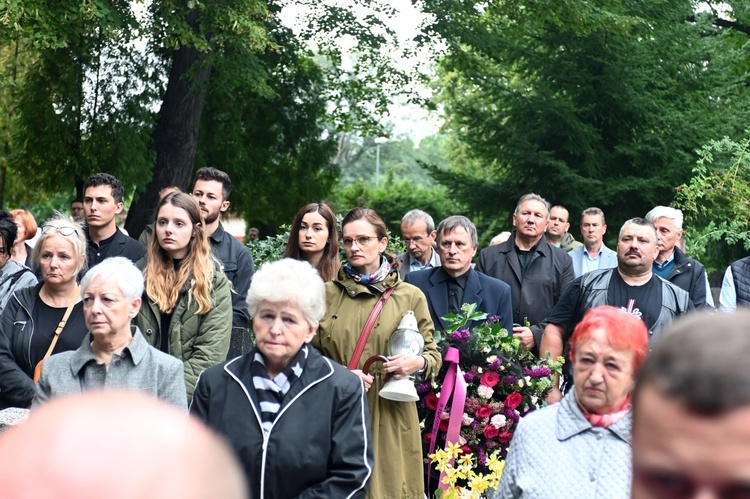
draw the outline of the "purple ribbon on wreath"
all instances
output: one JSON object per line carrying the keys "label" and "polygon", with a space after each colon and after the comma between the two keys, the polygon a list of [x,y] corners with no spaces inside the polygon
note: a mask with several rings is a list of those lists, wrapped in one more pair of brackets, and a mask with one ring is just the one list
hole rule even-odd
{"label": "purple ribbon on wreath", "polygon": [[[460,357],[459,350],[453,347],[449,347],[444,356],[444,361],[449,363],[440,394],[434,418],[428,454],[433,454],[435,447],[440,424],[441,416],[453,394],[453,401],[450,408],[448,428],[446,438],[446,444],[459,442],[461,424],[466,401],[467,385],[459,365]],[[447,489],[448,485],[443,483],[443,475],[441,471],[439,487]],[[431,462],[428,466],[428,489],[429,487]]]}

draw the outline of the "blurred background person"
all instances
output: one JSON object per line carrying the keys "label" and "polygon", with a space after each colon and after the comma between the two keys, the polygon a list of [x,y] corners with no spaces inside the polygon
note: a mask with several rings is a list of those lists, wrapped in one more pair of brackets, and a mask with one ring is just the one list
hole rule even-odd
{"label": "blurred background person", "polygon": [[255,241],[259,239],[260,235],[259,229],[253,227],[248,230],[247,237],[247,242]]}
{"label": "blurred background person", "polygon": [[160,499],[245,499],[249,498],[242,471],[228,446],[197,421],[171,406],[141,393],[111,390],[97,391],[56,399],[32,411],[28,421],[10,430],[0,438],[0,496],[11,499],[51,498],[62,499],[133,499],[137,498]]}
{"label": "blurred background person", "polygon": [[71,201],[70,206],[71,215],[73,219],[80,223],[85,223],[85,216],[83,200],[80,198],[76,198]]}
{"label": "blurred background person", "polygon": [[0,210],[0,312],[1,314],[11,296],[14,291],[33,286],[37,284],[37,279],[33,272],[25,265],[10,259],[12,250],[16,237],[18,228],[8,213]]}
{"label": "blurred background person", "polygon": [[37,232],[38,226],[34,216],[28,211],[24,209],[17,209],[9,211],[18,228],[16,239],[11,254],[11,259],[32,268],[32,248],[27,242],[35,237]]}
{"label": "blurred background person", "polygon": [[638,372],[649,350],[646,325],[638,317],[611,306],[602,306],[589,310],[575,329],[571,342],[570,358],[573,370],[574,386],[563,398],[561,402],[533,412],[522,419],[512,440],[499,488],[494,497],[505,499],[516,498],[630,498],[631,462],[631,395]]}
{"label": "blurred background person", "polygon": [[340,267],[339,246],[339,235],[335,216],[332,210],[326,204],[318,203],[311,203],[301,208],[297,213],[294,219],[284,257],[307,261],[317,270],[325,282],[332,280],[336,275]]}
{"label": "blurred background person", "polygon": [[255,275],[248,294],[248,305],[258,343],[254,350],[223,365],[210,368],[199,377],[190,411],[227,438],[236,451],[244,468],[253,497],[328,497],[365,497],[373,463],[370,429],[364,385],[359,378],[343,367],[327,359],[309,345],[325,312],[325,286],[319,275],[308,263],[289,259],[263,265]]}
{"label": "blurred background person", "polygon": [[71,218],[59,215],[43,223],[41,235],[32,255],[41,272],[43,281],[35,286],[15,291],[0,318],[0,407],[29,407],[35,393],[34,376],[36,365],[51,354],[77,349],[87,333],[77,276],[86,268],[86,239],[81,226]]}
{"label": "blurred background person", "polygon": [[171,354],[184,362],[185,383],[189,401],[199,374],[204,370],[227,359],[232,325],[232,305],[229,282],[211,253],[202,222],[200,208],[192,196],[184,193],[173,193],[160,200],[155,217],[154,234],[148,248],[146,259],[139,262],[145,277],[144,301],[134,322],[145,336],[149,343],[163,352]]}
{"label": "blurred background person", "polygon": [[[405,498],[422,499],[424,494],[422,447],[416,403],[391,401],[378,396],[387,373],[400,377],[419,374],[428,380],[438,374],[442,361],[433,339],[434,328],[425,296],[418,288],[402,281],[392,255],[385,253],[388,242],[388,234],[384,222],[372,209],[357,208],[347,213],[342,222],[343,243],[348,262],[341,268],[336,278],[326,284],[327,314],[321,322],[319,334],[313,338],[313,344],[327,356],[344,365],[348,365],[365,383],[372,425],[375,460],[375,467],[368,494],[370,498]],[[388,355],[388,340],[399,326],[402,319],[409,311],[413,311],[418,321],[419,331],[424,339],[425,347],[422,355],[402,354],[390,357],[389,362],[375,365],[370,374],[364,374],[361,369],[368,358],[374,355]],[[373,309],[381,299],[386,299],[382,309],[372,327],[359,359],[352,359],[353,353]]]}
{"label": "blurred background person", "polygon": [[34,406],[51,398],[94,389],[124,389],[148,393],[187,411],[187,402],[182,361],[177,359],[150,346],[135,325],[131,327],[131,322],[140,309],[144,285],[141,273],[129,259],[122,257],[113,257],[105,260],[87,273],[81,281],[81,291],[86,325],[89,332],[78,349],[53,355],[44,362],[34,401]]}

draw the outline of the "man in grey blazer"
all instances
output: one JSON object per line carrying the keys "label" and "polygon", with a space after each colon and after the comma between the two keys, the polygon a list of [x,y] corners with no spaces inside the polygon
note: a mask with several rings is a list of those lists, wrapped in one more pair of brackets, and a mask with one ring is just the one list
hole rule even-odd
{"label": "man in grey blazer", "polygon": [[604,214],[600,208],[590,207],[583,211],[581,221],[581,229],[584,245],[569,252],[573,262],[573,269],[576,278],[593,270],[613,268],[617,267],[617,257],[616,252],[606,247],[603,243],[603,237],[607,230]]}

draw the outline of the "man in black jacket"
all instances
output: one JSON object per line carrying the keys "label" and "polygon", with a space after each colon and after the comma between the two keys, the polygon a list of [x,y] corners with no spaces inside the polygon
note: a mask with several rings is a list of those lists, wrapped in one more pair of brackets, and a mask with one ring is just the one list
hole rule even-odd
{"label": "man in black jacket", "polygon": [[708,292],[706,272],[704,266],[699,262],[686,256],[684,252],[677,246],[682,237],[683,214],[680,210],[664,206],[657,206],[648,213],[645,218],[655,226],[657,232],[659,253],[653,263],[653,272],[660,277],[671,282],[688,292],[695,308],[700,309],[706,306],[709,296]]}
{"label": "man in black jacket", "polygon": [[[652,347],[660,337],[662,329],[678,316],[694,309],[686,291],[656,276],[652,269],[653,260],[658,253],[656,232],[652,224],[643,218],[634,218],[625,222],[618,235],[617,253],[618,267],[614,269],[601,269],[590,272],[579,277],[567,289],[548,317],[540,349],[541,356],[549,354],[554,358],[563,355],[574,329],[589,309],[603,305],[616,306],[642,319],[649,330],[649,343]],[[549,404],[561,400],[561,392],[555,387],[548,397]],[[568,375],[565,380],[571,381]]]}
{"label": "man in black jacket", "polygon": [[205,230],[214,256],[221,262],[222,270],[232,284],[232,306],[233,310],[232,327],[232,337],[228,359],[244,354],[252,347],[247,329],[250,319],[245,302],[254,272],[253,258],[250,249],[225,230],[220,219],[221,213],[226,212],[230,204],[228,199],[231,191],[231,179],[225,172],[211,167],[204,167],[197,171],[192,195],[199,205],[205,224]]}
{"label": "man in black jacket", "polygon": [[124,234],[116,225],[116,217],[123,209],[123,201],[124,189],[121,182],[112,175],[105,173],[98,173],[90,176],[84,183],[84,212],[87,224],[86,235],[88,241],[87,252],[87,266],[91,268],[107,258],[115,256],[124,256],[135,263],[145,255],[145,246],[136,240]]}
{"label": "man in black jacket", "polygon": [[481,251],[479,262],[476,267],[478,271],[506,282],[511,287],[514,327],[514,336],[520,338],[522,347],[537,353],[544,329],[544,320],[564,291],[574,278],[572,259],[566,252],[549,244],[544,236],[549,218],[549,203],[537,194],[526,194],[520,198],[513,216],[513,224],[515,229],[508,240],[501,244],[488,247]]}

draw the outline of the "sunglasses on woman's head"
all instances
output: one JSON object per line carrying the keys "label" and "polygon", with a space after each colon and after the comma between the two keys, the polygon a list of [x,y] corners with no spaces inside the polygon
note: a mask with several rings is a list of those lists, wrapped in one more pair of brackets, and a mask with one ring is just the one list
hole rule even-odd
{"label": "sunglasses on woman's head", "polygon": [[78,232],[76,228],[68,226],[42,226],[42,234],[52,234],[58,232],[63,236],[68,237],[74,234],[78,236]]}

